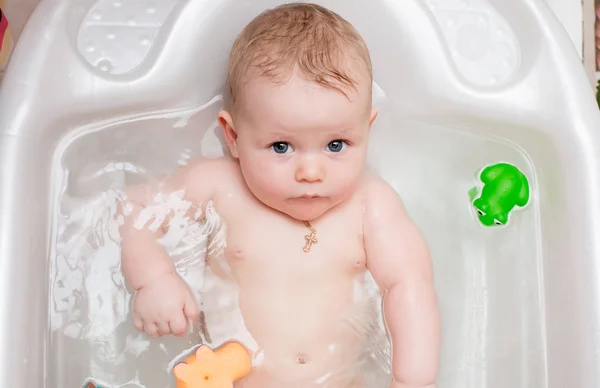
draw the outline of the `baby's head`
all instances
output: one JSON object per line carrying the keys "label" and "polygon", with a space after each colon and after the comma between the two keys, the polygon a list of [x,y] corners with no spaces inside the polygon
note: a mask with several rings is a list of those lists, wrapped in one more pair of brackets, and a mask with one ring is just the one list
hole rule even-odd
{"label": "baby's head", "polygon": [[229,66],[229,76],[231,111],[221,111],[218,116],[231,153],[239,161],[244,178],[250,190],[264,204],[300,220],[313,220],[351,196],[357,187],[364,173],[369,130],[376,116],[376,110],[371,106],[372,71],[368,48],[358,33],[349,23],[333,12],[313,4],[294,3],[285,5],[266,11],[253,20],[238,36],[232,49]]}

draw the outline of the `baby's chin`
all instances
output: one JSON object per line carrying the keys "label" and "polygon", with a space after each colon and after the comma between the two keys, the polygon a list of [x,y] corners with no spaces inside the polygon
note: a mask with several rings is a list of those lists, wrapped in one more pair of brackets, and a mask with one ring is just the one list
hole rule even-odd
{"label": "baby's chin", "polygon": [[294,219],[301,221],[312,221],[318,219],[340,202],[330,197],[304,198],[275,198],[272,196],[266,197],[262,197],[257,196],[257,199],[267,206]]}
{"label": "baby's chin", "polygon": [[304,221],[311,221],[319,218],[333,207],[332,203],[326,199],[319,199],[317,200],[296,200],[286,201],[278,210],[297,220]]}

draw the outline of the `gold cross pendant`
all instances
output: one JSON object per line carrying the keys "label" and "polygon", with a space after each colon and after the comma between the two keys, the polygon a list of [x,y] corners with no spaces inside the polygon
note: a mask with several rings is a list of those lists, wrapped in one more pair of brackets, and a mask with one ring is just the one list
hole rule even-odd
{"label": "gold cross pendant", "polygon": [[310,232],[311,233],[304,236],[305,238],[305,244],[303,250],[305,252],[310,252],[312,245],[319,243],[316,237],[316,231],[308,221],[304,221],[305,225],[309,230]]}

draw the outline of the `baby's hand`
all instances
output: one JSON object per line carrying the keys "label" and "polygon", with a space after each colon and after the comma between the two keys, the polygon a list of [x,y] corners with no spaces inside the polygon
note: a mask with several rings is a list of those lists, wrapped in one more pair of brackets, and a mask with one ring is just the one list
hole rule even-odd
{"label": "baby's hand", "polygon": [[150,336],[155,338],[164,335],[173,334],[181,337],[186,333],[188,322],[192,321],[198,313],[198,307],[189,289],[179,276],[173,272],[161,276],[150,284],[139,289],[134,296],[133,317],[134,326],[140,331],[146,332]]}

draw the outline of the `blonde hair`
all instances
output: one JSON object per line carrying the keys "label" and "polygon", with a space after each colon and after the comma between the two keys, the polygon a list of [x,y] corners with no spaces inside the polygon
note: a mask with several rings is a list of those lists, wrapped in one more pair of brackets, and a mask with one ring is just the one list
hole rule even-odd
{"label": "blonde hair", "polygon": [[363,39],[353,26],[337,14],[321,6],[307,3],[290,3],[265,11],[250,22],[238,36],[232,48],[229,62],[228,75],[229,88],[232,107],[235,107],[241,87],[251,73],[267,77],[274,82],[285,82],[296,68],[309,80],[328,88],[334,89],[346,96],[348,88],[356,89],[357,81],[349,72],[349,55],[356,55],[368,74],[369,91],[373,76],[369,51]]}

